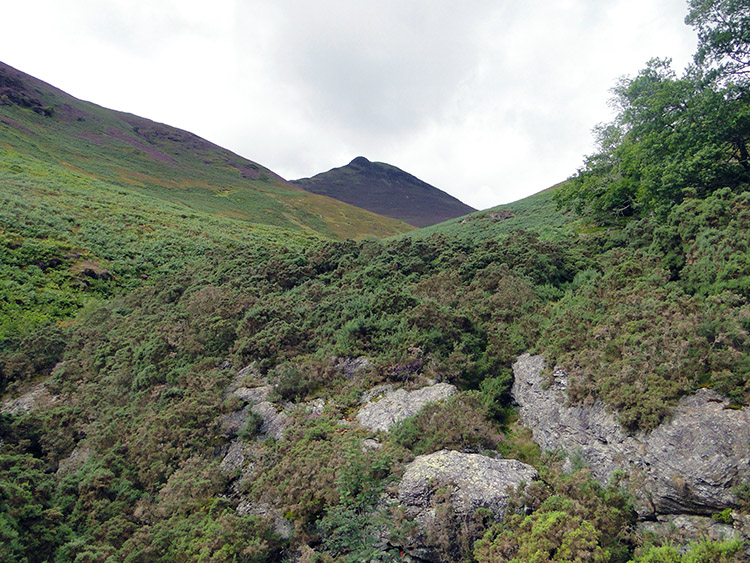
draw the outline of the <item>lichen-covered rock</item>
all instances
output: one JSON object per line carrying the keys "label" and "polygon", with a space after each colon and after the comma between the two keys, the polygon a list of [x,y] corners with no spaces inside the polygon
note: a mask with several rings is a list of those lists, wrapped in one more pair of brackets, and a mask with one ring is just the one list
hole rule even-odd
{"label": "lichen-covered rock", "polygon": [[251,388],[241,386],[232,391],[232,394],[249,403],[260,403],[266,401],[273,390],[273,386],[269,385]]}
{"label": "lichen-covered rock", "polygon": [[60,460],[56,474],[59,477],[72,473],[80,469],[85,463],[91,459],[95,452],[90,446],[82,444],[78,444],[67,457]]}
{"label": "lichen-covered rock", "polygon": [[429,508],[432,504],[432,498],[436,490],[446,487],[453,489],[450,495],[454,510],[460,514],[468,514],[480,508],[490,509],[497,519],[502,519],[507,506],[510,492],[523,482],[530,482],[538,477],[535,468],[516,460],[494,459],[478,454],[471,454],[454,451],[442,450],[431,454],[419,456],[407,466],[398,488],[398,500],[414,514]]}
{"label": "lichen-covered rock", "polygon": [[416,523],[415,533],[399,541],[398,548],[406,553],[410,560],[435,563],[462,559],[457,547],[460,543],[458,538],[469,539],[465,534],[472,534],[470,523],[478,509],[488,509],[499,523],[503,518],[511,495],[521,483],[529,483],[538,476],[534,468],[515,460],[495,459],[478,454],[471,454],[454,451],[442,450],[431,454],[419,456],[407,466],[398,488],[398,499],[407,517]]}
{"label": "lichen-covered rock", "polygon": [[251,472],[254,466],[251,462],[252,454],[252,448],[247,442],[237,439],[232,441],[227,452],[220,463],[220,469],[227,474],[231,474],[236,471],[241,471],[243,474]]}
{"label": "lichen-covered rock", "polygon": [[356,417],[361,426],[373,431],[387,431],[395,424],[418,413],[426,405],[446,398],[458,392],[455,386],[445,383],[440,383],[409,392],[401,389],[395,391],[387,390],[382,398],[373,397],[359,412]]}
{"label": "lichen-covered rock", "polygon": [[294,525],[292,522],[280,515],[266,503],[254,503],[243,499],[236,508],[237,515],[242,516],[250,515],[263,517],[272,521],[275,532],[284,539],[290,539],[294,531]]}
{"label": "lichen-covered rock", "polygon": [[367,358],[363,356],[355,358],[336,358],[335,369],[349,379],[369,370],[372,368],[372,362]]}
{"label": "lichen-covered rock", "polygon": [[638,500],[636,508],[642,516],[653,514],[712,514],[737,504],[732,488],[750,478],[750,411],[729,408],[729,402],[711,390],[703,389],[679,401],[671,419],[648,434],[642,432],[628,433],[618,424],[614,416],[600,402],[590,406],[566,406],[566,377],[560,369],[550,388],[543,387],[544,358],[525,354],[514,365],[515,380],[512,391],[515,399],[520,406],[519,415],[524,424],[531,429],[536,442],[545,450],[562,450],[572,455],[580,455],[600,482],[606,483],[617,469],[624,471]]}

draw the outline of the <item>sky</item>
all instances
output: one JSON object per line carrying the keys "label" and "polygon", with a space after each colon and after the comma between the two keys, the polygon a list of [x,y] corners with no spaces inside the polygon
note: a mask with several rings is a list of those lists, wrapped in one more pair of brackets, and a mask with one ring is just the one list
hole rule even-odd
{"label": "sky", "polygon": [[344,165],[359,155],[396,166],[480,209],[517,200],[572,176],[594,149],[593,127],[614,117],[608,102],[618,78],[635,74],[653,57],[671,58],[678,73],[690,62],[696,46],[694,30],[684,24],[686,0],[318,0],[36,0],[32,2],[3,2],[0,60],[85,100],[185,129],[263,165],[291,181]]}

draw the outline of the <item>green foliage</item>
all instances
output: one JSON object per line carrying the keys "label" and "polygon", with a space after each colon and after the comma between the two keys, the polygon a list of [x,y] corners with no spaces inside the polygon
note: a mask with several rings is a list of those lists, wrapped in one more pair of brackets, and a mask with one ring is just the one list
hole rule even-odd
{"label": "green foliage", "polygon": [[[358,432],[346,432],[336,421],[326,417],[300,421],[287,431],[283,440],[270,446],[264,456],[264,464],[256,469],[249,493],[260,500],[275,503],[290,519],[302,522],[312,522],[324,511],[325,507],[338,504],[340,500],[340,489],[338,485],[344,466],[341,452],[352,449],[362,439]],[[316,484],[311,488],[310,483]]]}
{"label": "green foliage", "polygon": [[728,508],[716,514],[712,514],[712,519],[718,522],[730,525],[733,523],[732,510]]}
{"label": "green foliage", "polygon": [[511,389],[513,382],[513,375],[512,371],[508,370],[503,373],[494,377],[489,377],[483,380],[480,385],[480,400],[487,411],[487,415],[501,423],[507,420],[511,412],[511,406],[512,402]]}
{"label": "green foliage", "polygon": [[249,441],[255,438],[260,432],[263,422],[263,417],[251,409],[247,413],[247,419],[246,421],[238,433],[238,437],[243,440]]}
{"label": "green foliage", "polygon": [[540,562],[556,561],[570,563],[575,561],[586,562],[603,562],[609,560],[609,553],[599,546],[599,534],[590,522],[569,516],[565,511],[546,511],[536,513],[522,518],[517,515],[510,516],[507,523],[507,529],[497,533],[490,532],[481,540],[476,543],[475,556],[478,563],[501,562],[518,563],[531,561]]}
{"label": "green foliage", "polygon": [[711,67],[719,77],[726,77],[736,80],[745,80],[749,71],[750,61],[750,41],[747,31],[750,27],[750,7],[742,0],[688,0],[689,12],[685,21],[697,30],[699,42],[695,58],[697,65]]}
{"label": "green foliage", "polygon": [[[519,563],[527,561],[584,561],[593,562],[626,561],[629,555],[628,530],[635,520],[629,498],[614,481],[609,487],[601,487],[584,469],[567,475],[554,462],[544,468],[540,481],[530,484],[522,495],[508,508],[504,521],[488,530],[484,537],[475,543],[474,556],[478,562],[498,561]],[[524,514],[520,507],[533,510],[531,514]]]}
{"label": "green foliage", "polygon": [[577,177],[557,193],[558,201],[605,223],[612,223],[623,217],[644,216],[653,211],[662,216],[689,194],[705,197],[722,188],[729,187],[737,191],[746,190],[750,175],[747,144],[750,137],[750,107],[747,95],[730,85],[723,89],[705,82],[700,75],[688,75],[678,80],[670,67],[670,61],[653,59],[635,78],[623,79],[615,89],[614,105],[621,109],[614,123],[598,130],[599,152],[589,157]]}
{"label": "green foliage", "polygon": [[65,542],[72,532],[63,511],[53,498],[56,485],[54,477],[46,471],[42,461],[28,454],[4,454],[0,455],[0,557],[7,562],[42,561],[51,559],[57,548]]}
{"label": "green foliage", "polygon": [[351,562],[368,561],[397,561],[398,557],[393,548],[389,549],[384,547],[384,539],[388,538],[392,522],[391,516],[386,508],[378,507],[378,502],[385,485],[383,478],[389,472],[391,461],[388,456],[365,456],[357,449],[349,449],[345,454],[345,462],[337,480],[340,502],[326,510],[325,514],[317,522],[326,552],[335,557],[343,556],[343,560]]}
{"label": "green foliage", "polygon": [[750,513],[750,482],[745,481],[733,489],[733,493],[734,492],[740,504],[740,509],[746,513]]}
{"label": "green foliage", "polygon": [[714,542],[707,539],[700,542],[692,543],[688,551],[682,554],[671,545],[667,545],[651,548],[643,555],[635,558],[629,563],[739,563],[745,560],[745,554],[743,550],[743,543],[739,540],[734,540],[719,542]]}
{"label": "green foliage", "polygon": [[567,366],[574,366],[569,393],[573,400],[582,401],[591,396],[601,398],[617,410],[623,423],[630,427],[653,428],[670,413],[671,406],[684,394],[703,385],[713,387],[741,405],[748,401],[749,352],[747,295],[750,289],[746,233],[750,225],[747,193],[734,194],[729,190],[720,190],[705,199],[688,198],[655,227],[649,219],[630,222],[624,234],[630,240],[629,246],[607,250],[598,256],[604,274],[579,284],[550,308],[552,321],[546,337],[548,354]]}
{"label": "green foliage", "polygon": [[441,402],[427,405],[416,415],[401,422],[390,431],[391,439],[400,445],[409,449],[416,455],[422,455],[445,449],[467,451],[495,450],[502,438],[496,427],[488,419],[487,409],[482,404],[482,398],[476,393],[464,393],[449,398]]}

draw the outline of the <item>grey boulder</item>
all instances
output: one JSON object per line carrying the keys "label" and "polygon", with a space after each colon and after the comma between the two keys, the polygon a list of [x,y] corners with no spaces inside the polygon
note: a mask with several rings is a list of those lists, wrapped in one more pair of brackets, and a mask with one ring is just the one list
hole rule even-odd
{"label": "grey boulder", "polygon": [[427,404],[441,400],[458,392],[455,386],[445,383],[440,383],[412,391],[406,391],[402,389],[393,391],[389,388],[385,388],[385,394],[379,398],[374,396],[358,413],[356,417],[361,426],[372,431],[387,431],[395,424],[407,418],[416,414]]}

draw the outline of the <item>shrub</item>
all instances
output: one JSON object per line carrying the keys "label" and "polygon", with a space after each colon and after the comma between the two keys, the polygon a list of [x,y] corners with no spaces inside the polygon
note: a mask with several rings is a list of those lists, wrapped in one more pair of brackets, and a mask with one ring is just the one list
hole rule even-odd
{"label": "shrub", "polygon": [[443,449],[449,449],[467,451],[481,451],[485,449],[495,450],[503,438],[494,423],[488,420],[487,412],[478,393],[463,393],[450,397],[444,401],[427,405],[418,414],[403,421],[391,430],[391,439],[396,443],[411,450],[416,455],[428,454]]}
{"label": "shrub", "polygon": [[263,419],[261,415],[252,410],[248,410],[246,421],[238,433],[238,437],[243,440],[248,441],[252,440],[259,434],[263,424]]}

